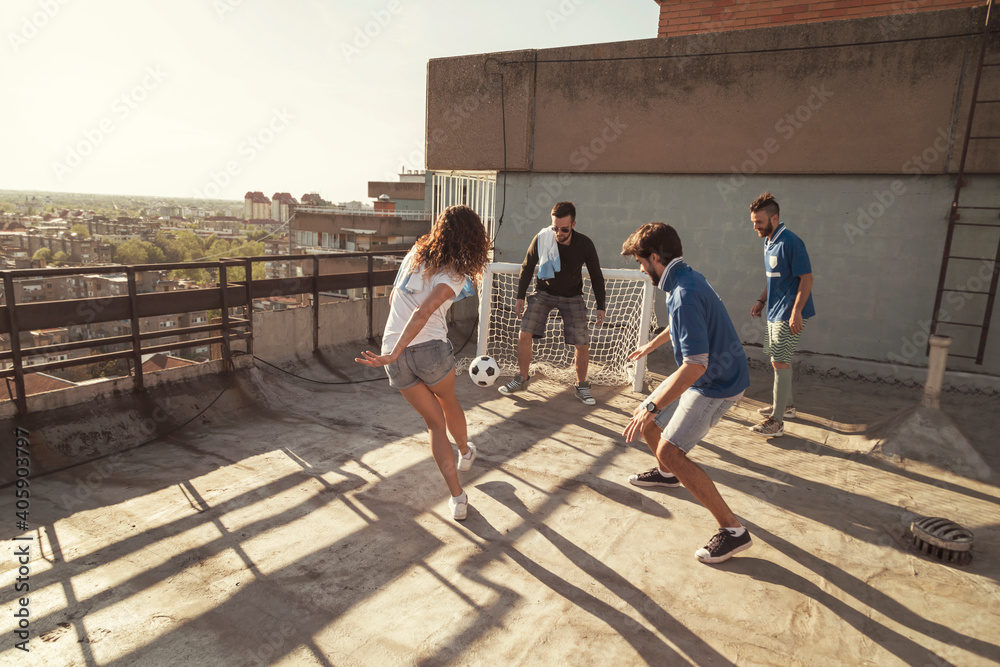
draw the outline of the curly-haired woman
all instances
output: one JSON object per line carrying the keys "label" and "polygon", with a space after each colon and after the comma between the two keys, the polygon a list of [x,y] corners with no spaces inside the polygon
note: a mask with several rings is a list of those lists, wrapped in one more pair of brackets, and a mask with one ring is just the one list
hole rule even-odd
{"label": "curly-haired woman", "polygon": [[452,346],[447,337],[446,311],[463,290],[467,277],[479,278],[488,260],[490,243],[480,217],[468,206],[451,206],[442,212],[435,222],[430,233],[420,238],[403,261],[390,296],[390,310],[379,355],[366,350],[356,362],[373,367],[385,366],[391,386],[397,389],[425,421],[428,429],[433,457],[451,492],[449,505],[456,521],[466,519],[468,499],[459,482],[449,431],[459,450],[457,469],[464,471],[469,469],[476,456],[476,449],[467,439],[467,425],[464,413],[455,393],[455,360]]}

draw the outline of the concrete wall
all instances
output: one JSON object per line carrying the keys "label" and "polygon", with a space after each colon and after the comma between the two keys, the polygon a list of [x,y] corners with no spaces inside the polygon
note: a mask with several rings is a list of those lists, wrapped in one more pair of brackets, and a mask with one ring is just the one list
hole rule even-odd
{"label": "concrete wall", "polygon": [[[507,210],[496,241],[496,261],[520,263],[532,236],[545,224],[552,202],[567,198],[577,203],[578,230],[594,239],[605,267],[636,268],[634,263],[620,256],[622,241],[642,223],[656,221],[671,223],[680,232],[687,260],[707,277],[725,302],[743,341],[760,345],[763,329],[760,320],[750,321],[748,311],[764,287],[762,242],[752,230],[747,206],[760,191],[770,190],[780,202],[782,220],[807,243],[815,277],[814,298],[818,314],[803,336],[800,349],[820,354],[882,362],[898,367],[887,371],[896,374],[904,365],[925,365],[924,349],[935,294],[947,220],[954,184],[949,176],[751,176],[740,179],[738,187],[725,176],[620,175],[592,174],[564,175],[510,174],[507,181]],[[994,310],[984,366],[951,357],[948,369],[1000,374],[1000,309]],[[942,306],[951,321],[974,321],[982,312],[982,301],[964,296]],[[975,192],[1000,192],[1000,176],[977,178]],[[968,347],[968,328],[954,327],[940,331],[957,337],[953,348]],[[972,235],[962,241],[971,247],[980,244]],[[976,231],[992,235],[992,249],[996,248],[996,231]]]}
{"label": "concrete wall", "polygon": [[[759,343],[762,329],[745,315],[763,287],[761,244],[750,227],[747,205],[760,191],[771,190],[782,205],[784,221],[804,238],[813,259],[818,316],[806,332],[801,348],[830,357],[887,363],[891,375],[926,363],[924,349],[934,304],[945,236],[981,40],[983,8],[912,12],[886,36],[884,17],[751,29],[640,41],[431,60],[428,66],[427,165],[430,169],[492,169],[500,171],[496,207],[500,211],[506,181],[504,221],[497,239],[497,261],[520,262],[531,236],[547,223],[552,203],[568,198],[578,205],[579,230],[595,238],[606,266],[621,266],[620,242],[641,223],[659,220],[678,226],[689,257],[721,293],[746,343]],[[962,205],[1000,206],[1000,140],[972,143],[966,167],[970,187],[962,194]],[[984,259],[997,253],[1000,229],[960,228],[952,253]],[[974,291],[988,289],[993,263],[963,260],[952,264],[946,286]],[[944,321],[982,323],[986,298],[950,293],[939,311]],[[1000,375],[1000,323],[995,311],[983,366],[952,356],[948,368]],[[937,332],[955,336],[954,353],[976,354],[978,330],[943,324]],[[1000,110],[984,104],[977,109],[975,134],[1000,135]],[[980,100],[1000,97],[1000,71],[986,70]],[[985,217],[963,210],[962,221],[997,222]]]}
{"label": "concrete wall", "polygon": [[405,220],[399,217],[390,215],[383,216],[330,213],[297,212],[294,226],[294,230],[312,231],[322,233],[338,233],[345,229],[363,229],[374,230],[376,235],[383,236],[403,235],[408,236],[418,236],[429,232],[431,227],[431,220]]}
{"label": "concrete wall", "polygon": [[[564,173],[763,173],[898,174],[914,168],[926,173],[954,173],[958,158],[955,141],[964,135],[973,76],[981,39],[964,36],[982,24],[980,8],[915,13],[902,31],[893,34],[888,44],[877,18],[753,29],[671,38],[437,59],[428,63],[427,106],[427,168],[440,170],[473,169]],[[980,171],[1000,171],[1000,153],[995,142],[979,142],[970,155],[970,167]],[[985,131],[1000,130],[1000,115],[982,107],[976,124]],[[912,159],[943,139],[946,149],[918,166]],[[501,79],[506,133],[506,156],[501,115]]]}
{"label": "concrete wall", "polygon": [[[313,350],[313,308],[308,307],[279,311],[259,313],[254,314],[254,355],[273,363],[277,363],[297,357],[310,355]],[[325,304],[320,305],[320,320],[319,343],[321,347],[357,343],[360,349],[367,344],[367,301],[359,300]],[[450,321],[460,322],[462,327],[467,327],[478,314],[478,300],[470,298],[453,305]],[[385,326],[389,311],[389,297],[379,297],[373,300],[373,334],[380,338]]]}

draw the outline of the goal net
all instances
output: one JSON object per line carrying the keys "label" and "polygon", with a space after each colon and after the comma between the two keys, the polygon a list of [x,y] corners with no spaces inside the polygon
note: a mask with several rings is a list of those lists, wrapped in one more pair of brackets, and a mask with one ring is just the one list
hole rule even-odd
{"label": "goal net", "polygon": [[[627,356],[638,347],[648,341],[650,329],[654,326],[652,304],[654,289],[648,277],[639,270],[603,269],[606,291],[606,318],[602,327],[596,327],[596,306],[588,271],[584,267],[584,298],[589,315],[590,333],[588,381],[601,385],[623,385],[631,383],[635,391],[642,392],[645,360],[629,361]],[[494,263],[488,265],[483,277],[480,306],[478,355],[489,355],[495,359],[504,375],[512,375],[517,372],[517,345],[520,323],[516,316],[515,306],[520,265],[508,263]],[[574,348],[564,342],[562,320],[555,308],[549,315],[545,337],[533,341],[531,372],[542,371],[547,377],[560,382],[575,383]]]}

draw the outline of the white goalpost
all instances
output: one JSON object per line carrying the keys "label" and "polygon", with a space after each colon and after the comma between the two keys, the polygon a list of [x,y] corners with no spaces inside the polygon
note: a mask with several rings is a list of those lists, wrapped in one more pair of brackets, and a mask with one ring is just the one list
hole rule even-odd
{"label": "white goalpost", "polygon": [[[606,290],[606,319],[601,327],[594,326],[593,313],[596,307],[588,271],[584,267],[584,298],[590,317],[590,358],[588,378],[592,383],[602,385],[623,385],[632,383],[634,391],[642,393],[646,359],[628,361],[628,355],[639,346],[648,342],[653,320],[653,298],[655,289],[647,276],[638,270],[602,269]],[[478,356],[489,355],[495,359],[504,375],[512,375],[517,372],[517,342],[520,323],[516,317],[515,306],[520,265],[509,263],[495,263],[487,265],[480,292],[479,334],[477,352]],[[549,314],[545,338],[534,340],[531,369],[559,382],[575,382],[576,377],[573,365],[574,348],[564,342],[562,320],[556,309]]]}

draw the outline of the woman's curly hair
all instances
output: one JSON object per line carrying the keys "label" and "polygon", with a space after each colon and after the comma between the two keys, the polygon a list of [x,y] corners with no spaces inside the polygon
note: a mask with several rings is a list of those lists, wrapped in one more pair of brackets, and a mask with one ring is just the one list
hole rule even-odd
{"label": "woman's curly hair", "polygon": [[490,242],[483,224],[478,214],[466,205],[457,205],[449,207],[442,212],[434,223],[431,232],[419,238],[415,245],[414,266],[424,263],[426,272],[433,274],[446,269],[459,275],[467,275],[477,279],[481,276],[488,261]]}

